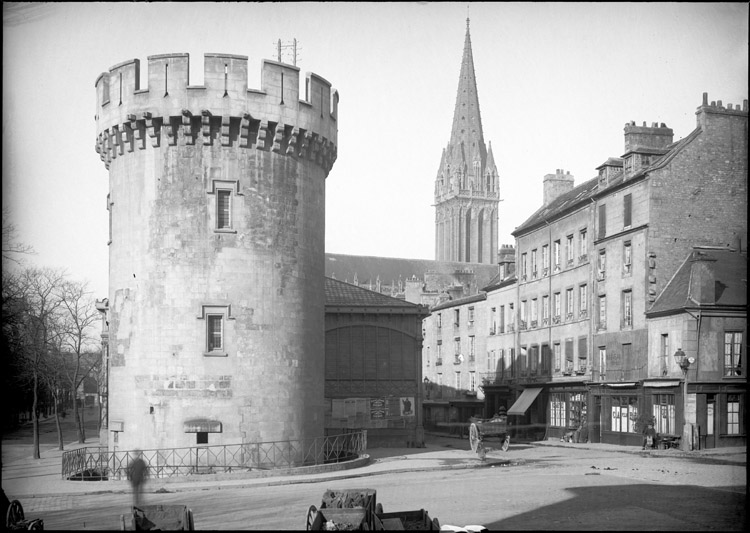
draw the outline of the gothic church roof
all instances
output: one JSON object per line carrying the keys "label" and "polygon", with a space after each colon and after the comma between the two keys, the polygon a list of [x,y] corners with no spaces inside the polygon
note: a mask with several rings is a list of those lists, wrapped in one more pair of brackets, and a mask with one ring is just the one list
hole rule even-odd
{"label": "gothic church roof", "polygon": [[430,272],[449,275],[459,271],[473,271],[476,277],[477,287],[483,287],[498,273],[498,264],[486,264],[412,259],[325,253],[325,276],[353,283],[355,275],[360,286],[371,283],[375,289],[377,278],[384,285],[398,284],[399,280],[404,282],[414,277],[423,281],[425,273]]}

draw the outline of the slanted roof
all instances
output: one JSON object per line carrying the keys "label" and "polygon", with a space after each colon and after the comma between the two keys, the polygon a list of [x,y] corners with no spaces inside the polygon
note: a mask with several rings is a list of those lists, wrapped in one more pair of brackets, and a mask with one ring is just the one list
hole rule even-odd
{"label": "slanted roof", "polygon": [[[747,306],[747,256],[732,250],[706,249],[695,248],[686,258],[648,311],[646,316],[668,314],[681,311],[687,308],[738,308]],[[691,297],[691,273],[695,250],[703,252],[705,257],[712,261],[715,297],[713,302],[699,303]]]}
{"label": "slanted roof", "polygon": [[487,293],[505,286],[511,285],[517,282],[517,277],[515,272],[503,278],[499,274],[488,283],[487,286],[481,288],[481,290]]}
{"label": "slanted roof", "polygon": [[460,298],[454,300],[450,300],[435,306],[430,309],[433,312],[440,310],[459,306],[479,301],[486,300],[486,293],[481,292],[477,294]]}
{"label": "slanted roof", "polygon": [[[702,133],[701,128],[697,128],[684,138],[669,145],[662,149],[640,149],[636,151],[653,153],[657,155],[664,154],[648,166],[640,169],[625,179],[625,173],[619,173],[612,177],[604,187],[600,186],[598,178],[594,178],[576,187],[568,193],[563,194],[554,200],[548,206],[543,206],[533,214],[523,223],[514,230],[511,234],[516,237],[533,229],[537,226],[542,224],[576,208],[593,197],[599,197],[623,184],[645,176],[652,171],[662,168],[667,164],[680,152]],[[610,158],[603,164],[596,168],[598,169],[605,165],[620,166],[617,158]]]}
{"label": "slanted roof", "polygon": [[550,220],[588,200],[592,194],[596,192],[598,187],[598,177],[586,181],[580,185],[575,187],[570,191],[561,195],[546,206],[541,207],[524,222],[514,230],[511,234],[516,237],[530,230],[536,226],[541,224],[546,220]]}
{"label": "slanted roof", "polygon": [[325,280],[325,306],[367,307],[410,308],[416,309],[423,308],[420,305],[411,303],[401,299],[395,298],[341,281],[326,277]]}

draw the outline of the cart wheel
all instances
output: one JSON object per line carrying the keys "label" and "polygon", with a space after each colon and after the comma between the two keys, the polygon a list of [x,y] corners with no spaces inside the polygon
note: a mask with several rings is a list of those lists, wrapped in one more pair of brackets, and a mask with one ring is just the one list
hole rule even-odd
{"label": "cart wheel", "polygon": [[479,442],[479,433],[476,424],[472,423],[469,428],[469,436],[470,444],[472,451],[476,453]]}
{"label": "cart wheel", "polygon": [[506,435],[503,442],[501,446],[502,451],[505,452],[508,450],[510,442],[510,438],[509,435]]}
{"label": "cart wheel", "polygon": [[317,516],[317,508],[313,505],[311,505],[308,510],[306,524],[306,530],[308,531],[312,530],[313,523],[314,523]]}
{"label": "cart wheel", "polygon": [[28,527],[28,530],[42,530],[44,529],[42,520],[36,519],[31,522]]}
{"label": "cart wheel", "polygon": [[433,530],[441,531],[440,530],[441,528],[439,522],[437,518],[433,518],[432,522],[433,526]]}
{"label": "cart wheel", "polygon": [[12,500],[8,508],[6,515],[6,527],[10,529],[16,524],[20,522],[24,521],[24,514],[23,509],[21,503],[17,500]]}
{"label": "cart wheel", "polygon": [[382,514],[384,513],[382,504],[380,503],[378,503],[375,508],[375,513],[378,514]]}

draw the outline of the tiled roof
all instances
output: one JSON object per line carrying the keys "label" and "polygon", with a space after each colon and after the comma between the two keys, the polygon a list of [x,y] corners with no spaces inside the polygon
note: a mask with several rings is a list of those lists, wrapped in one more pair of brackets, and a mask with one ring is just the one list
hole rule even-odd
{"label": "tiled roof", "polygon": [[[619,173],[611,179],[603,189],[599,186],[598,177],[587,181],[555,199],[548,206],[544,206],[531,215],[528,219],[514,230],[511,234],[516,237],[542,223],[546,220],[550,220],[572,208],[583,203],[595,195],[599,196],[619,185],[625,180],[625,173]],[[652,171],[661,168],[671,161],[682,149],[693,141],[703,130],[697,128],[686,137],[667,146],[668,152],[654,161],[650,166],[641,169],[628,177],[627,181],[642,177]],[[610,157],[600,168],[607,164],[613,163],[618,160]],[[652,151],[661,154],[665,149]],[[640,153],[648,150],[639,149]]]}
{"label": "tiled roof", "polygon": [[517,277],[515,273],[503,278],[499,274],[488,283],[487,286],[481,288],[482,291],[486,292],[490,292],[504,286],[511,285],[517,281]]}
{"label": "tiled roof", "polygon": [[588,199],[592,194],[596,192],[598,185],[598,177],[587,181],[555,199],[550,204],[539,209],[533,214],[523,223],[514,230],[511,234],[516,236],[544,221],[552,218],[572,207]]}
{"label": "tiled roof", "polygon": [[405,281],[414,277],[420,280],[424,280],[424,274],[429,271],[441,274],[451,274],[459,270],[472,270],[476,276],[477,287],[483,287],[498,273],[498,264],[487,264],[452,262],[416,259],[394,258],[371,256],[361,256],[325,253],[325,276],[352,283],[356,273],[358,285],[371,283],[374,288],[378,277],[383,285],[389,285],[393,282],[398,283],[399,279]]}
{"label": "tiled roof", "polygon": [[431,312],[462,305],[478,301],[486,300],[486,293],[478,293],[478,294],[447,301],[431,308]]}
{"label": "tiled roof", "polygon": [[[712,262],[715,285],[715,302],[704,305],[724,307],[747,306],[747,256],[730,250],[722,250],[706,249],[701,251],[706,253],[708,258],[716,260]],[[690,297],[691,270],[693,253],[691,252],[647,312],[648,314],[661,313],[683,309],[687,307],[694,308],[701,306]]]}
{"label": "tiled roof", "polygon": [[395,298],[341,281],[325,277],[325,306],[358,306],[381,307],[418,308],[419,306],[401,299]]}

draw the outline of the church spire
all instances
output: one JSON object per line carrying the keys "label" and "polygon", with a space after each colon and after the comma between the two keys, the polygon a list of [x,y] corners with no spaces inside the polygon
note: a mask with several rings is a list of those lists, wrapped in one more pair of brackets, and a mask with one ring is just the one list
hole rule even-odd
{"label": "church spire", "polygon": [[443,150],[435,184],[436,231],[435,238],[436,260],[443,261],[494,263],[497,257],[498,207],[499,200],[498,174],[491,148],[488,152],[483,135],[470,32],[470,19],[466,18],[466,31],[450,140],[447,147]]}
{"label": "church spire", "polygon": [[470,21],[467,16],[465,39],[452,127],[450,143],[452,150],[457,156],[460,145],[463,145],[463,154],[470,169],[475,161],[479,161],[482,167],[486,156],[482,127],[470,34]]}

